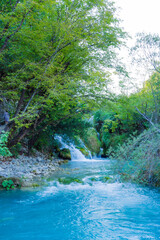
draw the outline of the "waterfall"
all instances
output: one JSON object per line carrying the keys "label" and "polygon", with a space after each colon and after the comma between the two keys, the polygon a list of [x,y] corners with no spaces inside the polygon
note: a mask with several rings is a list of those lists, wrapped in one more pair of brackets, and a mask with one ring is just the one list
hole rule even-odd
{"label": "waterfall", "polygon": [[61,149],[64,148],[66,148],[70,150],[71,154],[71,160],[79,160],[83,161],[87,159],[85,157],[81,152],[81,151],[76,148],[73,143],[66,143],[62,136],[57,135],[53,138],[56,140],[58,140],[58,141],[61,145]]}

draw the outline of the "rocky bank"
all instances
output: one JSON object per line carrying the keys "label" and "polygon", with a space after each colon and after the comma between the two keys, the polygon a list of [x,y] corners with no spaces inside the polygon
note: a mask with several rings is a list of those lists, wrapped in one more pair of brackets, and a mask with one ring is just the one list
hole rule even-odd
{"label": "rocky bank", "polygon": [[41,183],[42,179],[46,179],[52,175],[56,170],[59,170],[59,166],[63,161],[64,160],[54,158],[50,159],[47,159],[43,154],[39,153],[35,156],[30,157],[23,155],[18,156],[20,157],[14,158],[0,159],[0,183],[1,183],[6,179],[12,179],[16,188],[17,186],[24,187],[30,187],[35,186]]}

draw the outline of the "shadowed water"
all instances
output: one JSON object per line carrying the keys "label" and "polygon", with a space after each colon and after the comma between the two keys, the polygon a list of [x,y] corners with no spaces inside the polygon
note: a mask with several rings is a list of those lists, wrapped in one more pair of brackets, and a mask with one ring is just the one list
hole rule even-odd
{"label": "shadowed water", "polygon": [[[147,239],[160,239],[160,194],[157,190],[145,188],[130,184],[125,184],[112,181],[112,176],[109,170],[109,160],[90,160],[86,161],[72,161],[62,167],[62,171],[53,176],[53,180],[48,183],[48,186],[32,190],[0,191],[0,239],[3,240],[86,240],[128,239],[132,240]],[[64,178],[75,177],[83,180],[83,183],[72,183],[68,185],[61,184],[56,180],[63,176]],[[101,180],[107,176],[111,177],[107,182]]]}

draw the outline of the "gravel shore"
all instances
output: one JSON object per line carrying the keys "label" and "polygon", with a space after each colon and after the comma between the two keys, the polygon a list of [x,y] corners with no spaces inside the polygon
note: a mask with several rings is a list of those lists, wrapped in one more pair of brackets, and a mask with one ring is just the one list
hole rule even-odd
{"label": "gravel shore", "polygon": [[52,175],[55,171],[59,169],[59,163],[63,162],[63,160],[52,158],[51,160],[46,158],[43,154],[39,153],[38,156],[34,156],[30,157],[23,155],[18,156],[20,157],[14,158],[10,158],[6,160],[2,159],[0,159],[0,178],[13,178],[21,180],[21,186],[24,187],[31,187],[42,179],[47,178]]}

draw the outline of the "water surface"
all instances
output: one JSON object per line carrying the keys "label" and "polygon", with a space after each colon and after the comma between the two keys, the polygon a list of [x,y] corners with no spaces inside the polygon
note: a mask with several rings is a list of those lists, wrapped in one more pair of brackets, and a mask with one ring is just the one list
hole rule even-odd
{"label": "water surface", "polygon": [[[160,239],[160,193],[158,190],[146,188],[130,184],[125,184],[116,182],[112,182],[112,175],[109,169],[110,164],[109,160],[90,160],[86,161],[72,161],[67,164],[62,166],[62,171],[53,175],[53,180],[47,183],[48,185],[44,187],[31,190],[0,191],[0,240],[89,240],[131,239],[135,240],[148,239]],[[72,183],[68,185],[61,184],[56,180],[60,177],[75,177],[83,180],[83,183]],[[110,175],[111,179],[104,183],[103,178]]]}

